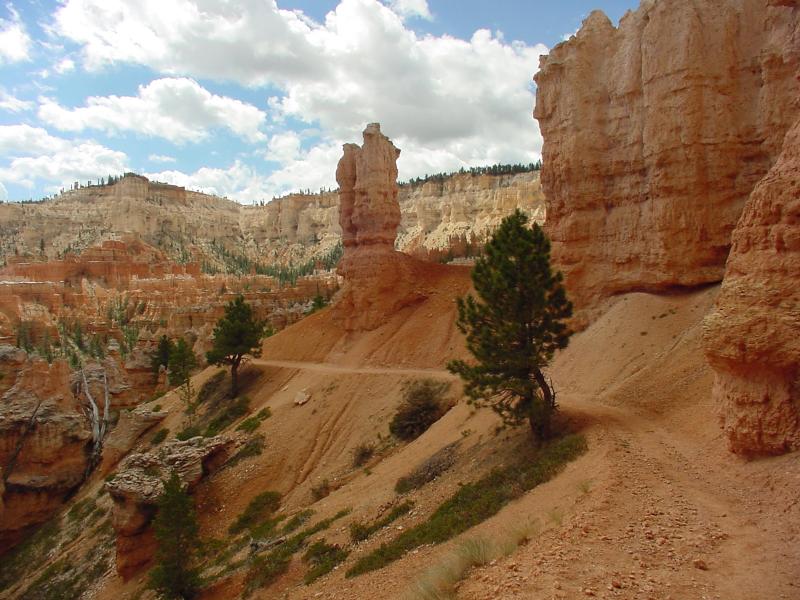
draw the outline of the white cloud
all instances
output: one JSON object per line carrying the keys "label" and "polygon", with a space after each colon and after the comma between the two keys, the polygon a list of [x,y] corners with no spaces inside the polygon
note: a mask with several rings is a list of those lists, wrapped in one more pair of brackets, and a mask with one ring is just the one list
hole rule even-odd
{"label": "white cloud", "polygon": [[299,156],[300,152],[301,142],[300,135],[291,130],[273,135],[269,141],[265,157],[267,160],[285,163],[295,159]]}
{"label": "white cloud", "polygon": [[4,185],[0,182],[0,201],[4,201],[8,200],[8,194],[7,190]]}
{"label": "white cloud", "polygon": [[21,21],[18,14],[10,5],[11,20],[0,19],[0,64],[25,61],[30,59],[30,51],[32,43],[23,23]]}
{"label": "white cloud", "polygon": [[175,163],[176,159],[172,156],[153,154],[148,155],[148,161],[152,162],[169,163]]}
{"label": "white cloud", "polygon": [[112,133],[123,131],[133,131],[144,135],[164,138],[176,143],[197,142],[207,138],[212,130],[218,128],[227,129],[249,142],[263,141],[266,137],[259,130],[266,118],[266,114],[254,106],[233,98],[213,94],[189,78],[161,78],[139,87],[137,96],[94,96],[87,99],[86,106],[69,109],[48,98],[41,98],[38,116],[43,122],[65,131],[81,131],[85,129],[97,129]]}
{"label": "white cloud", "polygon": [[91,141],[72,143],[62,139],[51,151],[31,156],[19,156],[12,159],[7,167],[0,168],[0,181],[9,182],[32,188],[40,181],[47,182],[46,192],[55,192],[62,188],[69,188],[74,181],[84,182],[90,179],[94,180],[102,174],[121,173],[128,170],[126,154],[108,148]]}
{"label": "white cloud", "polygon": [[16,113],[31,110],[34,106],[33,102],[22,100],[12,95],[1,89],[0,90],[0,110],[4,110],[9,112]]}
{"label": "white cloud", "polygon": [[358,142],[365,124],[376,120],[403,151],[399,162],[402,179],[430,172],[495,162],[527,162],[537,159],[542,142],[532,111],[534,100],[531,80],[545,46],[506,41],[501,34],[480,29],[468,40],[417,34],[406,27],[403,19],[413,14],[427,18],[430,12],[425,1],[387,0],[389,7],[376,0],[343,0],[319,24],[299,12],[279,10],[274,0],[240,0],[236,4],[194,0],[66,0],[56,13],[54,30],[80,45],[84,67],[95,70],[119,62],[145,65],[160,72],[232,81],[251,86],[272,85],[281,92],[268,99],[271,124],[275,126],[299,120],[309,128],[318,128],[323,151],[303,153],[294,139],[284,133],[270,137],[265,156],[280,163],[279,171],[257,184],[265,189],[317,187],[317,181],[331,182],[342,142]]}
{"label": "white cloud", "polygon": [[58,74],[62,74],[73,71],[75,68],[75,64],[73,60],[69,58],[62,58],[53,68]]}
{"label": "white cloud", "polygon": [[426,0],[389,0],[389,4],[393,10],[403,17],[405,18],[416,17],[428,20],[432,20],[432,16]]}
{"label": "white cloud", "polygon": [[65,150],[71,144],[66,140],[52,136],[44,129],[24,124],[0,126],[0,155],[9,156],[15,156],[34,155]]}

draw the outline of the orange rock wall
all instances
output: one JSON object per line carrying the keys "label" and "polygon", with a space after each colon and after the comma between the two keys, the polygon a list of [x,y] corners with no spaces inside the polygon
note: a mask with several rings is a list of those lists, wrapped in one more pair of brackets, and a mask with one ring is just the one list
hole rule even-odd
{"label": "orange rock wall", "polygon": [[541,59],[535,113],[544,139],[542,181],[547,203],[547,229],[553,243],[552,258],[564,273],[579,325],[589,323],[596,308],[606,297],[633,290],[662,290],[721,281],[730,245],[730,237],[749,194],[777,158],[786,132],[800,113],[798,86],[798,12],[794,1],[740,0],[644,0],[638,10],[625,15],[616,29],[602,12],[592,12],[576,35]]}

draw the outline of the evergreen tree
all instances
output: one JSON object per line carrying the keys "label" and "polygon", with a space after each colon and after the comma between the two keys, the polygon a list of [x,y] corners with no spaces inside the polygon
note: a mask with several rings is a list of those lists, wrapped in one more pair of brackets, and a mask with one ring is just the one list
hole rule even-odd
{"label": "evergreen tree", "polygon": [[550,435],[551,417],[556,408],[555,393],[542,371],[549,363],[557,349],[566,347],[571,333],[564,321],[572,315],[572,304],[567,300],[561,273],[553,273],[550,266],[550,243],[543,231],[537,224],[527,228],[528,218],[518,210],[503,221],[485,248],[485,255],[477,260],[471,276],[479,299],[471,295],[457,300],[458,310],[457,326],[466,336],[467,347],[477,361],[475,365],[459,360],[449,362],[448,369],[464,379],[466,392],[472,403],[490,405],[507,423],[516,424],[527,417],[534,436],[541,441]]}
{"label": "evergreen tree", "polygon": [[218,365],[229,365],[231,369],[231,396],[235,398],[238,394],[238,370],[246,354],[258,358],[261,354],[261,341],[272,333],[265,320],[257,319],[251,305],[245,302],[244,298],[241,294],[226,305],[224,316],[218,322],[214,329],[212,350],[207,353],[206,357],[209,364]]}
{"label": "evergreen tree", "polygon": [[197,358],[189,345],[183,338],[179,338],[176,343],[172,346],[168,359],[169,379],[170,384],[175,385],[180,387],[179,392],[182,399],[190,410],[192,406],[193,392],[191,384],[191,373],[197,366]]}
{"label": "evergreen tree", "polygon": [[174,347],[174,343],[168,339],[166,335],[162,335],[159,341],[156,349],[151,355],[151,368],[154,374],[158,374],[162,364],[165,368],[169,366],[169,357]]}
{"label": "evergreen tree", "polygon": [[158,591],[162,598],[175,599],[189,599],[195,596],[200,584],[199,574],[193,566],[194,558],[199,540],[198,526],[192,499],[185,490],[177,474],[173,471],[169,480],[164,482],[164,491],[158,502],[158,511],[153,523],[155,537],[158,543],[156,554],[156,565],[151,573],[151,586]]}

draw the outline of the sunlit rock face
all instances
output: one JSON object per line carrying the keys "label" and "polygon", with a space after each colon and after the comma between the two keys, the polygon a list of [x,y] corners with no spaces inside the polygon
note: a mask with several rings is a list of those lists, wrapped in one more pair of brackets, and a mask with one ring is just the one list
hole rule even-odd
{"label": "sunlit rock face", "polygon": [[800,448],[800,120],[787,134],[782,154],[770,172],[756,186],[733,233],[733,243],[716,308],[704,321],[706,353],[715,373],[714,396],[720,405],[722,422],[731,450],[743,454],[774,454]]}
{"label": "sunlit rock face", "polygon": [[796,2],[785,0],[644,0],[639,9],[625,15],[616,29],[602,12],[592,12],[576,35],[541,59],[535,113],[544,139],[542,181],[547,203],[547,228],[553,243],[552,259],[565,274],[579,327],[590,322],[604,298],[631,290],[665,290],[721,281],[734,228],[750,193],[778,158],[786,132],[800,113],[797,76],[800,50]]}

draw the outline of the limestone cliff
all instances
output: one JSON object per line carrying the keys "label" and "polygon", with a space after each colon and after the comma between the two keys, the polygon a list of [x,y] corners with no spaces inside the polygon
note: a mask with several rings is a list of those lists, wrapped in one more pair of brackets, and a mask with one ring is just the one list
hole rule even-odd
{"label": "limestone cliff", "polygon": [[602,12],[592,12],[576,35],[551,50],[535,78],[538,87],[535,113],[544,139],[542,183],[547,201],[547,228],[553,243],[553,259],[565,274],[579,325],[588,322],[599,303],[611,295],[633,290],[662,290],[721,281],[730,245],[730,237],[749,193],[777,159],[786,131],[800,113],[800,99],[796,78],[800,48],[796,2],[756,0],[644,0],[638,10],[623,16],[617,29]]}
{"label": "limestone cliff", "polygon": [[716,373],[713,393],[721,408],[722,423],[733,451],[741,453],[778,453],[800,448],[800,280],[800,120],[787,135],[782,154],[767,176],[758,184],[749,199],[733,235],[733,243],[716,309],[705,320],[705,341],[707,356]]}
{"label": "limestone cliff", "polygon": [[[244,206],[229,200],[152,182],[143,177],[128,175],[112,185],[86,187],[66,192],[54,200],[31,204],[0,204],[0,256],[10,262],[29,262],[62,256],[71,251],[81,253],[112,238],[124,240],[134,236],[163,251],[172,262],[191,263],[208,271],[230,272],[245,261],[273,264],[301,263],[330,251],[341,239],[337,193],[291,194],[260,206]],[[423,256],[445,255],[450,246],[482,241],[504,216],[517,208],[536,218],[543,219],[543,201],[538,171],[512,175],[473,175],[468,173],[400,186],[398,197],[401,213],[398,249]]]}

